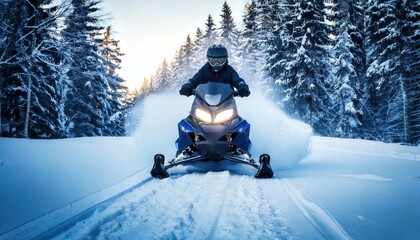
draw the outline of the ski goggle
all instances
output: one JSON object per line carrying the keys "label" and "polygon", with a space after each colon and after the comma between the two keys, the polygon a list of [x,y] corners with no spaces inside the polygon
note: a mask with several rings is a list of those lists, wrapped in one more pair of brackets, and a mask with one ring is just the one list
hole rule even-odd
{"label": "ski goggle", "polygon": [[226,57],[222,58],[216,58],[208,57],[208,61],[212,67],[219,66],[223,66],[226,62],[227,58]]}

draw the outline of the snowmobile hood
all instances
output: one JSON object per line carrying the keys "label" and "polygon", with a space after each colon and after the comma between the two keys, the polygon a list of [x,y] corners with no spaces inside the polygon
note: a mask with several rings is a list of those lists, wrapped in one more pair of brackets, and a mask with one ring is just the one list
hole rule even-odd
{"label": "snowmobile hood", "polygon": [[223,83],[213,82],[209,82],[205,84],[200,84],[195,91],[196,96],[203,100],[206,103],[210,106],[218,106],[223,103],[227,99],[233,95],[233,89],[229,84]]}

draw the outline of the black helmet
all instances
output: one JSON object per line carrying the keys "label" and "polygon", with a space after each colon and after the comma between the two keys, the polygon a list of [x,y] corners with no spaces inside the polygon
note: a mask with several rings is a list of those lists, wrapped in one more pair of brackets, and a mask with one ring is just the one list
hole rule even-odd
{"label": "black helmet", "polygon": [[220,70],[226,65],[227,61],[228,54],[227,50],[223,45],[219,44],[213,44],[208,48],[207,53],[207,58],[209,63],[215,72],[219,71]]}

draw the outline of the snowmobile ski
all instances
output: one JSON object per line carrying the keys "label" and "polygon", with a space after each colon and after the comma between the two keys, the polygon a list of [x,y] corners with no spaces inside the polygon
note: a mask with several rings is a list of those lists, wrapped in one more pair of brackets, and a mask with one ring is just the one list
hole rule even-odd
{"label": "snowmobile ski", "polygon": [[156,154],[154,157],[154,164],[152,169],[150,173],[151,173],[152,177],[158,178],[162,178],[161,179],[169,177],[169,175],[164,166],[164,155],[160,154]]}
{"label": "snowmobile ski", "polygon": [[[160,154],[156,154],[154,158],[154,165],[150,173],[151,173],[152,177],[159,178],[166,178],[170,176],[167,170],[175,166],[189,164],[194,162],[205,161],[205,159],[198,155],[189,156],[181,159],[177,158],[169,161],[168,165],[164,165],[164,155]],[[272,178],[274,174],[271,167],[270,162],[270,157],[267,153],[260,156],[259,165],[255,163],[254,159],[248,158],[244,158],[240,156],[227,156],[222,160],[224,160],[236,163],[248,165],[258,169],[258,170],[254,177],[257,178]]]}
{"label": "snowmobile ski", "polygon": [[259,161],[260,163],[258,170],[255,176],[255,178],[272,178],[274,174],[271,167],[270,162],[270,156],[267,154],[262,154],[260,157]]}

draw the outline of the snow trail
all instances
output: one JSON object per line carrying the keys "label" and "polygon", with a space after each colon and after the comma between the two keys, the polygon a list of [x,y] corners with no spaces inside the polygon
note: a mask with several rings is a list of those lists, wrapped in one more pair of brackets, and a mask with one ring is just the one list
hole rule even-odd
{"label": "snow trail", "polygon": [[[253,178],[254,169],[248,166],[222,163],[201,163],[194,166],[180,166],[173,169],[171,177],[163,180],[153,179],[149,174],[151,163],[137,165],[137,157],[132,139],[122,138],[91,138],[60,141],[43,141],[2,139],[0,158],[7,160],[7,166],[0,169],[2,177],[9,175],[0,185],[5,196],[13,196],[15,189],[14,180],[22,178],[29,183],[34,183],[32,176],[18,173],[55,171],[55,181],[63,178],[76,185],[76,189],[81,189],[77,184],[91,184],[105,188],[90,187],[90,193],[81,199],[79,194],[73,195],[71,203],[60,201],[54,203],[62,208],[51,207],[49,213],[23,225],[17,225],[13,230],[0,235],[0,239],[50,239],[54,237],[61,239],[100,239],[115,238],[122,239],[157,238],[174,239],[178,238],[201,239],[211,238],[244,239],[302,239],[349,238],[362,239],[366,238],[385,239],[415,239],[420,234],[418,229],[420,209],[418,203],[420,182],[418,177],[419,167],[418,162],[404,157],[397,159],[396,155],[408,152],[420,157],[419,147],[408,148],[397,144],[388,144],[359,140],[342,140],[314,137],[311,156],[300,164],[298,168],[276,172],[277,179],[262,180]],[[41,200],[51,201],[51,193],[62,194],[70,190],[68,184],[60,184],[58,189],[35,182],[33,189],[38,191],[26,192],[23,198],[11,198],[26,201],[25,207],[32,208],[38,204],[32,193],[43,194]],[[401,149],[394,155],[371,156],[369,151],[378,147],[392,151]],[[115,173],[114,168],[126,165],[126,176],[115,174],[111,185],[108,181],[110,176],[100,176],[106,173]],[[51,149],[58,149],[67,161],[61,162],[65,167],[49,164],[57,162],[56,154],[51,155]],[[343,154],[341,149],[350,148],[353,144],[360,148],[358,153]],[[82,167],[84,172],[99,173],[101,175],[83,176],[75,175]],[[16,210],[17,205],[2,203],[0,211],[8,209]],[[104,154],[97,160],[99,150],[114,145]],[[23,151],[28,147],[34,148],[29,152]],[[74,158],[80,159],[79,164],[75,164]],[[360,154],[364,148],[369,154]],[[14,155],[6,151],[13,151],[20,154]],[[119,164],[106,164],[114,161]],[[87,157],[80,160],[82,155]]]}
{"label": "snow trail", "polygon": [[352,239],[347,233],[328,211],[320,206],[314,203],[309,201],[303,197],[300,191],[287,179],[282,179],[281,182],[283,183],[287,193],[302,213],[318,230],[326,239],[341,239],[345,240]]}
{"label": "snow trail", "polygon": [[222,227],[219,228],[216,235],[211,239],[290,239],[290,234],[282,221],[276,218],[273,218],[273,208],[266,199],[262,192],[260,185],[270,184],[271,180],[257,180],[251,177],[245,176],[237,176],[233,175],[231,180],[232,184],[226,194],[226,204],[225,209],[220,215],[220,222]]}
{"label": "snow trail", "polygon": [[55,239],[108,239],[112,238],[127,239],[136,239],[140,238],[151,239],[238,239],[290,239],[291,235],[281,220],[273,217],[274,208],[265,200],[260,185],[270,184],[270,181],[255,180],[251,177],[245,176],[232,175],[227,171],[221,172],[209,172],[205,174],[191,174],[160,180],[153,180],[128,193],[112,202],[109,206],[97,210],[89,217],[77,223],[71,228],[57,236]]}
{"label": "snow trail", "polygon": [[[207,237],[209,239],[213,239],[215,238],[215,234],[217,233],[220,226],[220,216],[225,209],[226,201],[227,203],[227,198],[225,197],[226,193],[231,187],[231,182],[228,172],[225,172],[224,176],[228,176],[229,178],[224,182],[226,182],[223,187],[223,190],[218,192],[218,195],[209,195],[209,197],[214,197],[218,200],[215,201],[219,201],[222,203],[220,204],[219,205],[218,210],[213,212],[217,212],[217,215],[214,217],[215,219],[213,226],[211,228],[210,232]],[[212,209],[211,205],[210,204],[209,208]],[[218,208],[213,208],[214,210]],[[196,235],[193,237],[197,237]],[[214,203],[214,201],[211,202]],[[201,232],[204,233],[206,232]]]}

